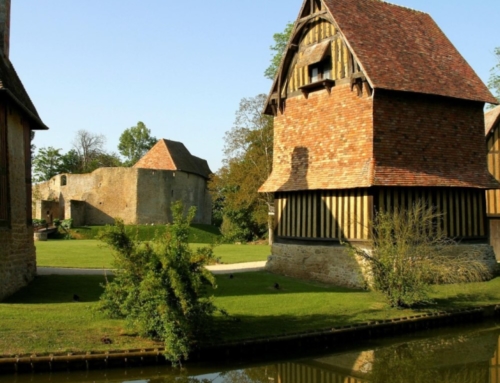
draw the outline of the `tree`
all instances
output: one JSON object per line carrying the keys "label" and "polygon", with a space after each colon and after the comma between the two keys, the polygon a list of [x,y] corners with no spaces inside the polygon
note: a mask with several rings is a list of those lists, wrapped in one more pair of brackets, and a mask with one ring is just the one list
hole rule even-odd
{"label": "tree", "polygon": [[495,50],[495,54],[497,62],[497,63],[490,71],[490,77],[488,82],[488,86],[493,92],[499,101],[500,103],[500,47],[496,47]]}
{"label": "tree", "polygon": [[291,35],[293,29],[294,23],[289,22],[282,33],[274,33],[273,37],[275,44],[270,46],[271,51],[274,52],[269,67],[265,70],[264,75],[267,79],[273,80],[279,68],[281,62],[282,56],[285,50]]}
{"label": "tree", "polygon": [[81,160],[76,150],[72,149],[62,156],[61,159],[62,164],[61,165],[61,172],[64,173],[79,173],[81,168]]}
{"label": "tree", "polygon": [[473,254],[457,250],[455,241],[446,237],[444,232],[440,230],[442,217],[436,213],[434,208],[419,199],[409,208],[397,209],[378,212],[372,224],[372,241],[367,248],[347,244],[352,254],[360,257],[370,264],[373,274],[373,289],[383,292],[392,307],[410,307],[420,304],[431,302],[429,292],[432,284],[441,283],[456,283],[483,280],[490,276],[486,266]]}
{"label": "tree", "polygon": [[178,201],[172,205],[173,222],[165,237],[146,242],[134,241],[126,232],[122,221],[117,220],[114,226],[107,226],[100,238],[114,250],[116,271],[113,280],[107,283],[98,308],[109,316],[126,318],[128,324],[136,329],[141,335],[161,340],[165,343],[165,353],[167,358],[174,363],[180,362],[182,358],[186,359],[194,344],[207,336],[216,308],[211,299],[207,294],[207,287],[215,287],[215,278],[204,266],[214,261],[212,247],[200,248],[193,252],[188,243],[189,225],[195,214],[195,207],[190,208],[187,217],[183,216],[184,206]]}
{"label": "tree", "polygon": [[63,149],[56,149],[51,146],[43,149],[43,147],[39,149],[33,160],[33,180],[36,182],[41,182],[46,181],[58,174],[62,172],[63,166],[62,156],[60,152]]}
{"label": "tree", "polygon": [[118,149],[121,155],[123,155],[126,159],[125,163],[129,166],[131,166],[137,162],[157,141],[156,137],[151,136],[151,131],[147,128],[143,122],[139,121],[136,126],[127,129],[120,135]]}
{"label": "tree", "polygon": [[243,98],[240,103],[232,129],[225,134],[224,162],[222,167],[211,180],[209,187],[218,207],[222,209],[223,222],[222,226],[223,234],[236,240],[250,240],[256,237],[260,237],[265,233],[268,222],[268,211],[273,202],[273,196],[268,193],[258,193],[258,189],[270,175],[272,168],[273,144],[273,118],[262,113],[266,95],[261,94],[253,98]]}
{"label": "tree", "polygon": [[92,161],[96,159],[101,155],[105,153],[104,146],[106,142],[105,136],[101,134],[95,134],[85,130],[80,130],[76,133],[76,137],[73,141],[73,147],[80,159],[80,167],[79,172],[84,173],[89,171],[90,165]]}

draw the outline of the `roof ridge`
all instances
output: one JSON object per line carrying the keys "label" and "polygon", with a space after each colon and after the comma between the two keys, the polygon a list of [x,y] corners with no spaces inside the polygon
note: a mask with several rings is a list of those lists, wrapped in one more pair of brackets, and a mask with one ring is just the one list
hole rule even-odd
{"label": "roof ridge", "polygon": [[405,6],[389,2],[390,1],[380,0],[371,0],[374,1],[379,1],[387,4],[390,5],[405,9],[418,13],[425,14],[429,14],[423,11],[412,8]]}

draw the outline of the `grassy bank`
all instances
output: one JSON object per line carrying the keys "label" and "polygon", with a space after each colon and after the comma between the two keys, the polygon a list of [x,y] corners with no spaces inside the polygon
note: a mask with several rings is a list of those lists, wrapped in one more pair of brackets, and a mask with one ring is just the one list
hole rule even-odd
{"label": "grassy bank", "polygon": [[[187,240],[191,243],[197,243],[210,244],[222,241],[222,236],[218,228],[212,225],[196,224],[192,224],[190,228],[189,239]],[[126,232],[138,240],[145,241],[149,241],[156,237],[165,235],[167,229],[167,225],[126,225]],[[97,239],[99,233],[105,226],[85,226],[72,228],[70,231],[71,236],[75,239]]]}
{"label": "grassy bank", "polygon": [[[37,265],[44,267],[96,268],[108,268],[112,267],[113,256],[110,249],[100,241],[96,240],[48,240],[50,241],[35,242],[37,254]],[[215,247],[214,250],[215,256],[223,263],[237,263],[259,261],[266,260],[270,252],[269,246],[265,245],[235,245],[223,244]],[[197,243],[189,245],[195,248],[206,245]]]}
{"label": "grassy bank", "polygon": [[[216,341],[232,340],[277,335],[411,315],[420,312],[429,312],[446,309],[469,307],[500,302],[500,279],[461,286],[454,285],[437,287],[435,292],[436,304],[421,310],[399,310],[389,308],[379,293],[345,289],[299,281],[262,272],[236,274],[232,280],[223,275],[217,277],[218,287],[215,291],[215,301],[218,306],[227,310],[234,320],[217,317],[218,335]],[[125,329],[123,321],[107,319],[92,313],[102,289],[103,277],[91,276],[43,276],[37,278],[32,284],[0,304],[0,355],[69,351],[80,351],[152,347],[154,343],[145,339],[138,338]],[[114,342],[108,345],[102,342],[102,337],[108,337]],[[73,302],[73,294],[78,294],[82,301]],[[274,289],[274,283],[279,283],[280,289]]]}

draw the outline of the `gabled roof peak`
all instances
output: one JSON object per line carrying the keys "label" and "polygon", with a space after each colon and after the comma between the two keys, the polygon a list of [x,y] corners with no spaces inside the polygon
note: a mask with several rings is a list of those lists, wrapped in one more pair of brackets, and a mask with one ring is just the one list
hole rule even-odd
{"label": "gabled roof peak", "polygon": [[184,145],[183,143],[166,139],[161,139],[132,167],[160,170],[176,170],[199,175],[207,179],[211,173],[212,173],[206,160],[200,158],[192,155]]}

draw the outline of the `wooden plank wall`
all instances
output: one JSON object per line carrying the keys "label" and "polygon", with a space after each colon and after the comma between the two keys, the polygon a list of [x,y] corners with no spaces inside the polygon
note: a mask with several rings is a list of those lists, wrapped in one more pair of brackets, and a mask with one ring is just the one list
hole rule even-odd
{"label": "wooden plank wall", "polygon": [[346,238],[363,240],[369,238],[369,230],[368,223],[371,218],[370,214],[372,201],[367,189],[355,189],[351,190],[329,191],[315,191],[288,193],[278,193],[275,198],[275,232],[277,236],[298,238],[321,239],[335,239]]}
{"label": "wooden plank wall", "polygon": [[282,383],[367,383],[367,380],[356,378],[343,373],[306,365],[295,363],[285,363],[277,365],[278,376],[275,381]]}
{"label": "wooden plank wall", "polygon": [[[488,135],[486,146],[487,144],[487,154],[488,170],[496,179],[500,181],[500,145],[499,134],[500,126],[493,127],[493,134]],[[500,190],[486,190],[487,206],[487,214],[491,216],[500,216]]]}
{"label": "wooden plank wall", "polygon": [[424,200],[429,205],[436,207],[437,211],[442,214],[442,218],[439,228],[446,236],[454,238],[484,238],[487,234],[485,219],[485,201],[484,192],[480,189],[452,188],[380,188],[378,194],[378,198],[375,198],[375,209],[379,211],[387,211],[395,207],[402,208],[407,208],[412,205],[417,200]]}
{"label": "wooden plank wall", "polygon": [[[360,72],[359,66],[338,32],[333,24],[319,18],[310,23],[310,27],[303,37],[300,43],[295,62],[302,56],[305,49],[310,46],[327,39],[331,40],[330,51],[330,58],[332,61],[331,79],[336,80],[345,78],[349,76],[354,72]],[[290,93],[298,90],[300,86],[309,84],[309,79],[308,66],[298,67],[293,63],[287,77],[288,88],[286,92]]]}
{"label": "wooden plank wall", "polygon": [[455,188],[376,188],[328,191],[313,191],[282,193],[275,193],[275,236],[280,237],[298,239],[337,240],[344,238],[356,240],[369,240],[369,225],[374,211],[389,210],[395,208],[407,208],[420,199],[435,207],[442,215],[439,228],[442,233],[450,237],[468,239],[481,239],[486,237],[487,233],[485,218],[485,198],[484,191],[477,189]]}

